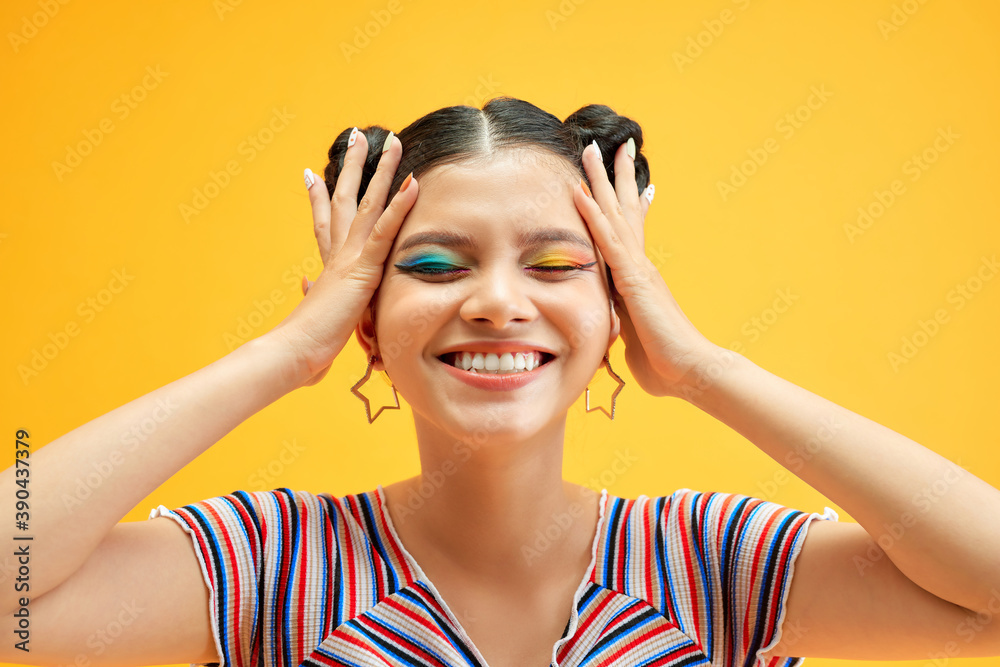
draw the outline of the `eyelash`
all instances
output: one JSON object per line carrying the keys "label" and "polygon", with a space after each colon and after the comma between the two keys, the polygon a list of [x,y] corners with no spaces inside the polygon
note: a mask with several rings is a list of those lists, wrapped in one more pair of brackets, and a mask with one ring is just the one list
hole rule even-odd
{"label": "eyelash", "polygon": [[[410,266],[400,265],[395,266],[402,271],[423,275],[444,276],[457,273],[466,269],[438,269],[432,267],[448,266],[452,265],[445,265],[429,263]],[[541,267],[530,267],[529,270],[536,271],[546,274],[552,274],[586,269],[598,263],[595,261],[587,264],[578,264],[561,266]]]}

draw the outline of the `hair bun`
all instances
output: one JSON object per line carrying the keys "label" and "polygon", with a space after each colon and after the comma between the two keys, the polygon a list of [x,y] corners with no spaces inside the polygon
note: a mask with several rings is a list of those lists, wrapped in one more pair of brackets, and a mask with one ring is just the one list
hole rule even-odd
{"label": "hair bun", "polygon": [[641,126],[632,119],[618,114],[609,106],[598,104],[590,104],[579,109],[563,121],[565,129],[578,146],[580,154],[588,144],[596,141],[601,151],[609,181],[614,184],[613,160],[617,149],[631,137],[634,141],[636,150],[635,163],[635,179],[640,193],[649,185],[649,168],[647,160],[641,152],[643,141]]}
{"label": "hair bun", "polygon": [[[382,154],[382,148],[390,130],[377,125],[373,125],[363,128],[359,128],[359,134],[364,134],[368,143],[368,154],[362,172],[362,176],[357,196],[358,203],[360,203],[376,170]],[[324,170],[324,179],[328,193],[331,197],[335,188],[337,180],[343,169],[349,139],[353,126],[341,132],[334,141],[329,150],[328,155],[329,161]]]}

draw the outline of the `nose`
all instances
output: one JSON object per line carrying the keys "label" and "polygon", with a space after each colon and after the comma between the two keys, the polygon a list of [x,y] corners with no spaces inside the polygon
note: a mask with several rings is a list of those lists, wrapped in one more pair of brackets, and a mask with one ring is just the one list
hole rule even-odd
{"label": "nose", "polygon": [[486,271],[466,283],[470,289],[464,299],[459,312],[464,320],[471,322],[492,324],[494,328],[502,329],[511,321],[529,322],[537,317],[538,311],[530,297],[530,278],[521,274],[522,269],[509,267]]}

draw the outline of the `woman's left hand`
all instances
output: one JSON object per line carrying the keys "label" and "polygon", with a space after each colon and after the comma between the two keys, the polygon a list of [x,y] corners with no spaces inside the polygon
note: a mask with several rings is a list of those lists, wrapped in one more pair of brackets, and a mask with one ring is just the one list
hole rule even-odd
{"label": "woman's left hand", "polygon": [[612,298],[621,323],[621,333],[626,345],[625,356],[631,373],[641,387],[653,396],[685,396],[685,385],[698,381],[695,376],[700,366],[707,362],[716,346],[701,334],[683,313],[658,270],[645,253],[644,222],[651,201],[644,196],[640,197],[635,179],[634,162],[623,143],[616,152],[614,165],[615,185],[610,184],[596,145],[591,144],[583,151],[582,162],[593,188],[592,196],[588,193],[583,182],[574,189],[574,200],[611,271],[614,287]]}

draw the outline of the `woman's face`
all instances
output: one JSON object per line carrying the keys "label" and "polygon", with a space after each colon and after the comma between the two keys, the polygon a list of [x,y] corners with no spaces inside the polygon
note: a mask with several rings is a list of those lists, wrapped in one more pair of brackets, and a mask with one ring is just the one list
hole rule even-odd
{"label": "woman's face", "polygon": [[[580,180],[571,167],[553,156],[522,149],[507,152],[487,163],[443,165],[425,173],[419,180],[419,196],[400,228],[390,252],[374,306],[377,370],[384,370],[416,413],[441,429],[457,435],[482,430],[484,418],[492,421],[491,432],[523,439],[564,415],[592,379],[607,349],[619,334],[619,320],[612,310],[605,266],[586,224],[573,201],[572,189]],[[489,343],[512,344],[517,350],[548,350],[556,356],[526,375],[535,378],[519,387],[499,390],[480,388],[460,379],[469,372],[448,365],[439,358],[448,350],[483,351]],[[357,332],[370,344],[371,314],[368,310]]]}

